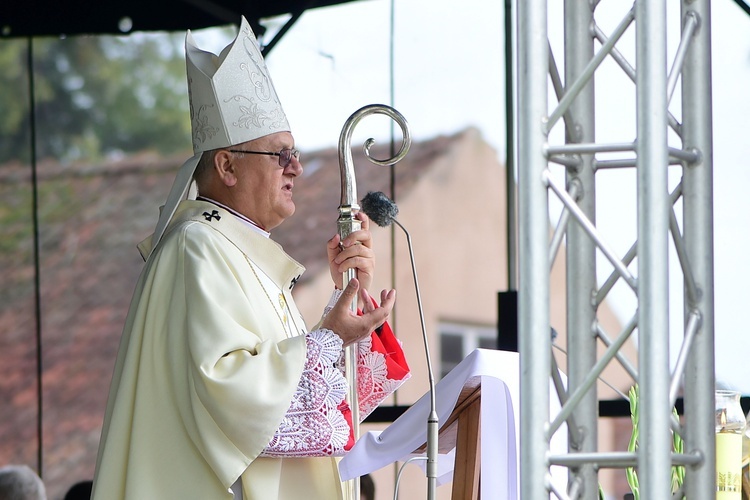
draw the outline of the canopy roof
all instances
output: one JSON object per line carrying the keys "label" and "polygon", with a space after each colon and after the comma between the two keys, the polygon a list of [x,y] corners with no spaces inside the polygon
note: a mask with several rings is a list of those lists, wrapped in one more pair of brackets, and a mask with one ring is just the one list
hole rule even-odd
{"label": "canopy roof", "polygon": [[[0,37],[52,36],[90,34],[123,34],[132,31],[181,31],[237,23],[240,15],[245,15],[254,30],[260,28],[259,19],[292,13],[292,22],[307,9],[345,3],[353,0],[128,0],[6,0],[0,4]],[[746,13],[750,14],[750,0],[734,0]]]}
{"label": "canopy roof", "polygon": [[239,22],[239,16],[244,14],[254,29],[259,26],[259,19],[291,13],[294,19],[307,9],[343,3],[351,0],[133,0],[126,1],[118,0],[9,0],[0,3],[0,37],[52,36],[90,34],[124,34],[133,31],[184,31]]}

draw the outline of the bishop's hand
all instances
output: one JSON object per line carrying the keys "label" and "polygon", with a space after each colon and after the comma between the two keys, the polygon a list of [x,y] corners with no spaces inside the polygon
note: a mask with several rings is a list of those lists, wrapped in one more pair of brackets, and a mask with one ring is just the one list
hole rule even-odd
{"label": "bishop's hand", "polygon": [[[321,327],[332,331],[338,335],[346,346],[367,336],[373,331],[387,321],[395,302],[396,290],[381,290],[381,302],[379,307],[374,306],[370,297],[365,289],[361,288],[357,279],[352,279],[344,290],[340,298],[323,320]],[[358,315],[351,310],[351,304],[358,293],[362,302],[369,305],[365,308],[362,315]]]}
{"label": "bishop's hand", "polygon": [[359,212],[355,216],[361,223],[361,229],[350,234],[342,241],[338,234],[329,240],[327,244],[327,249],[330,273],[337,288],[343,289],[343,274],[350,269],[355,269],[361,286],[365,290],[369,289],[372,283],[375,270],[375,256],[372,246],[372,238],[369,228],[370,220],[366,214]]}

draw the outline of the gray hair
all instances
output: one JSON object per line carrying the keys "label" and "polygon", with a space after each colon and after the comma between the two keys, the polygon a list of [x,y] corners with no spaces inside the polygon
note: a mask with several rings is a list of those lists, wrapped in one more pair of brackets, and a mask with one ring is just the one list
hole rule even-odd
{"label": "gray hair", "polygon": [[221,149],[213,149],[215,150],[204,151],[197,165],[193,175],[193,180],[195,181],[199,191],[201,186],[205,183],[209,175],[209,173],[213,168],[214,158],[216,154]]}
{"label": "gray hair", "polygon": [[46,490],[40,477],[29,467],[25,465],[9,465],[0,468],[0,500],[47,500]]}

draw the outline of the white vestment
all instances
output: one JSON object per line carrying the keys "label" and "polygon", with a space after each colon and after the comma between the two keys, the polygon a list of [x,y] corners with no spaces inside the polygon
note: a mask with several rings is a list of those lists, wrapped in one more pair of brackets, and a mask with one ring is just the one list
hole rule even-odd
{"label": "white vestment", "polygon": [[[241,478],[244,500],[275,499],[335,500],[342,497],[336,458],[258,458],[284,418],[297,387],[306,361],[305,326],[292,298],[290,289],[305,269],[271,240],[246,228],[241,220],[209,202],[190,200],[181,203],[163,239],[148,260],[138,282],[123,333],[113,377],[98,456],[93,495],[94,500],[232,499],[231,486]],[[250,260],[276,285],[271,291],[251,269]],[[279,302],[283,303],[290,318],[280,316]],[[284,321],[299,330],[291,335]]]}

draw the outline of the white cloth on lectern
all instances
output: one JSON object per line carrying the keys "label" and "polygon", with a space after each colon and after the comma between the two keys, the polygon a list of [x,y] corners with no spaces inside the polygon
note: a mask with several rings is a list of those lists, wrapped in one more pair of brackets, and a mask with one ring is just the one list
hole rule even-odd
{"label": "white cloth on lectern", "polygon": [[[518,353],[478,349],[471,353],[455,368],[437,384],[437,413],[441,423],[446,421],[453,409],[464,386],[473,379],[481,378],[482,392],[481,415],[482,442],[493,444],[481,447],[482,468],[493,473],[483,475],[480,487],[483,498],[504,499],[517,499],[517,442],[512,387],[518,388]],[[368,432],[340,462],[339,469],[343,481],[381,468],[394,462],[407,460],[425,441],[430,402],[429,394],[425,394],[395,422],[385,430]],[[440,455],[438,465],[438,472],[443,482],[452,479],[453,457]]]}

